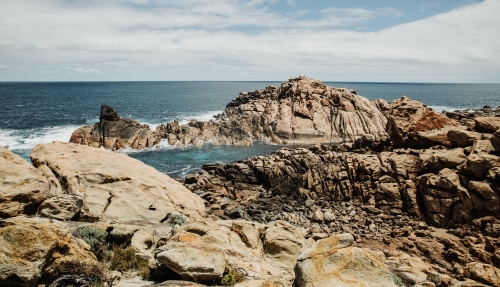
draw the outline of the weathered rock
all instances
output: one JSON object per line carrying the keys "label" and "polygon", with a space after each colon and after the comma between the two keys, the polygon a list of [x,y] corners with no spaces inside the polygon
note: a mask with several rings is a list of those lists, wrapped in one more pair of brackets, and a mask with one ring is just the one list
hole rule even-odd
{"label": "weathered rock", "polygon": [[479,140],[475,141],[471,149],[470,148],[470,153],[475,154],[486,154],[490,153],[494,151],[494,149],[492,145],[490,140]]}
{"label": "weathered rock", "polygon": [[284,221],[276,221],[270,223],[267,225],[263,235],[263,249],[266,256],[276,265],[286,270],[292,270],[299,255],[307,245],[304,238],[298,230],[298,229]]}
{"label": "weathered rock", "polygon": [[463,147],[472,146],[473,143],[477,140],[483,139],[483,135],[480,133],[466,130],[458,129],[451,129],[447,134],[448,140],[449,140],[452,147]]}
{"label": "weathered rock", "polygon": [[463,148],[456,148],[450,150],[436,147],[436,148],[427,149],[420,153],[419,157],[424,161],[424,166],[427,171],[438,171],[444,169],[444,168],[455,169],[460,165],[466,162],[466,156]]}
{"label": "weathered rock", "polygon": [[81,197],[69,194],[61,194],[50,198],[46,200],[39,206],[37,214],[38,216],[50,218],[65,221],[70,220],[79,213],[83,205],[83,200]]}
{"label": "weathered rock", "polygon": [[[417,284],[428,282],[429,279],[428,276],[432,269],[431,265],[425,262],[421,259],[417,257],[413,257],[408,254],[401,252],[396,251],[389,255],[385,262],[389,267],[392,272],[399,277],[405,286],[413,286]],[[429,280],[435,283],[436,280]]]}
{"label": "weathered rock", "polygon": [[382,252],[377,252],[364,248],[350,247],[353,241],[352,235],[348,234],[333,235],[329,238],[317,241],[314,245],[299,256],[295,270],[297,286],[303,287],[310,286],[397,286],[394,282],[391,272],[384,262],[385,257]]}
{"label": "weathered rock", "polygon": [[0,146],[0,217],[12,217],[24,214],[31,215],[35,214],[39,206],[42,202],[53,194],[57,192],[57,187],[50,182],[44,175],[42,171],[38,170],[17,155]]}
{"label": "weathered rock", "polygon": [[266,89],[243,93],[227,105],[221,116],[221,118],[239,122],[244,130],[252,134],[255,138],[266,141],[287,144],[310,143],[327,143],[348,140],[354,140],[355,137],[369,134],[379,137],[386,137],[385,129],[386,119],[378,109],[375,103],[357,95],[353,90],[328,87],[321,82],[301,76],[297,78],[293,78],[279,87],[267,87]]}
{"label": "weathered rock", "polygon": [[134,120],[118,117],[116,111],[107,105],[101,106],[100,121],[93,125],[89,125],[81,127],[74,131],[71,136],[70,142],[95,147],[103,147],[107,149],[115,150],[129,148],[136,149],[140,149],[152,147],[160,142],[160,137],[154,132],[150,130],[148,126],[142,125]]}
{"label": "weathered rock", "polygon": [[495,150],[495,151],[500,152],[500,131],[496,131],[493,136],[490,140],[492,145]]}
{"label": "weathered rock", "polygon": [[222,278],[226,262],[222,250],[215,246],[211,246],[202,242],[197,242],[196,246],[172,246],[172,249],[167,250],[160,253],[156,256],[157,260],[178,274],[181,275],[184,280],[196,280],[199,282],[207,282],[219,280]]}
{"label": "weathered rock", "polygon": [[188,190],[181,184],[162,173],[124,154],[113,153],[105,150],[96,149],[81,145],[54,142],[46,145],[38,145],[32,150],[31,158],[34,165],[38,167],[45,165],[58,177],[65,193],[73,194],[83,197],[84,205],[80,213],[81,220],[111,219],[123,222],[137,220],[153,222],[163,221],[171,213],[178,212],[192,218],[197,218],[203,216],[205,212],[203,200]]}
{"label": "weathered rock", "polygon": [[[169,280],[164,282],[150,285],[149,284],[146,286],[157,287],[207,287],[207,285],[204,285],[193,282],[176,280]],[[116,286],[119,287],[121,286]]]}
{"label": "weathered rock", "polygon": [[49,283],[64,269],[66,264],[77,262],[81,264],[95,265],[99,264],[87,244],[82,241],[75,238],[63,227],[46,219],[34,218],[16,217],[0,221],[0,285],[5,286],[36,286]]}
{"label": "weathered rock", "polygon": [[484,132],[493,133],[500,129],[500,117],[475,117],[474,120],[474,129],[479,132]]}
{"label": "weathered rock", "polygon": [[261,224],[238,220],[232,221],[221,221],[215,222],[209,219],[205,219],[180,227],[168,241],[166,245],[160,247],[156,255],[156,260],[179,275],[184,279],[195,279],[200,283],[210,283],[221,279],[226,265],[230,264],[251,278],[257,277],[264,278],[275,275],[288,274],[292,271],[297,257],[307,246],[306,242],[296,228],[285,222],[273,222],[266,226]]}
{"label": "weathered rock", "polygon": [[489,170],[500,167],[500,157],[490,154],[483,153],[481,154],[471,153],[467,158],[466,162],[458,168],[464,173],[464,174],[474,179],[484,180],[489,174]]}
{"label": "weathered rock", "polygon": [[500,269],[494,267],[490,265],[476,262],[471,263],[467,264],[466,269],[467,274],[473,279],[488,285],[497,287],[500,286]]}
{"label": "weathered rock", "polygon": [[104,105],[101,106],[100,115],[100,121],[104,120],[111,121],[119,121],[120,119],[120,118],[115,110],[109,106],[104,104]]}
{"label": "weathered rock", "polygon": [[387,127],[387,131],[395,147],[418,148],[428,148],[435,145],[441,145],[451,147],[452,145],[447,135],[450,130],[459,130],[463,129],[458,122],[449,118],[442,114],[436,112],[422,103],[404,96],[401,98],[393,101],[386,110],[383,111],[388,120]]}
{"label": "weathered rock", "polygon": [[252,145],[252,139],[250,135],[247,131],[243,130],[239,122],[232,120],[215,121],[211,120],[206,122],[194,120],[191,120],[190,122],[184,125],[179,125],[177,121],[172,122],[165,125],[159,125],[156,130],[156,133],[163,138],[167,138],[170,145],[181,146],[186,146],[190,145],[199,146],[208,143],[215,145],[240,145],[247,146]]}
{"label": "weathered rock", "polygon": [[446,168],[440,171],[437,175],[431,174],[425,174],[419,177],[419,181],[417,184],[420,196],[425,206],[425,214],[427,214],[427,222],[432,225],[442,227],[447,226],[452,218],[457,223],[464,223],[472,221],[472,209],[473,211],[472,199],[468,191],[461,184],[458,174],[454,171]]}

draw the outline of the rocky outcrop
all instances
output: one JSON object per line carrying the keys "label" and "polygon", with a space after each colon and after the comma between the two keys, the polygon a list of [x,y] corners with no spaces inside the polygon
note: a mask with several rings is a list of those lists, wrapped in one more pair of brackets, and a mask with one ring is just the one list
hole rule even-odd
{"label": "rocky outcrop", "polygon": [[36,213],[39,205],[46,199],[57,192],[57,187],[44,175],[43,171],[38,170],[17,155],[0,146],[0,218],[13,217],[23,214],[32,215]]}
{"label": "rocky outcrop", "polygon": [[438,113],[432,109],[427,107],[422,103],[403,96],[402,98],[395,100],[389,104],[381,105],[379,104],[388,121],[387,126],[387,131],[395,147],[416,148],[428,148],[435,145],[441,145],[451,147],[452,145],[447,135],[451,130],[460,130],[465,128],[461,127],[458,122],[449,118],[443,114]]}
{"label": "rocky outcrop", "polygon": [[74,131],[70,138],[70,142],[95,147],[103,147],[107,149],[115,150],[128,148],[139,149],[153,147],[160,142],[159,136],[146,125],[142,125],[134,120],[118,117],[117,112],[107,105],[101,105],[100,120],[97,124],[80,127]]}
{"label": "rocky outcrop", "polygon": [[283,221],[272,222],[266,225],[239,220],[231,221],[216,221],[205,219],[180,227],[165,244],[157,248],[155,258],[163,267],[171,270],[185,280],[195,280],[201,283],[212,283],[222,279],[225,268],[229,263],[232,268],[244,274],[246,278],[255,279],[264,278],[275,275],[286,276],[293,273],[295,262],[298,256],[308,245],[300,230]]}
{"label": "rocky outcrop", "polygon": [[494,267],[490,265],[476,262],[468,264],[466,268],[468,275],[480,282],[484,283],[490,286],[499,287],[500,285],[500,269]]}
{"label": "rocky outcrop", "polygon": [[299,256],[295,270],[297,286],[301,287],[324,286],[368,286],[389,286],[397,287],[394,281],[393,276],[384,261],[385,257],[382,252],[377,252],[364,248],[352,247],[354,239],[351,234],[346,233],[333,236],[329,238],[317,241],[312,247]]}
{"label": "rocky outcrop", "polygon": [[250,135],[247,131],[243,130],[239,122],[234,120],[216,121],[211,120],[207,122],[192,120],[190,122],[184,125],[180,125],[176,120],[166,125],[159,125],[156,130],[156,133],[163,138],[167,139],[170,145],[181,146],[187,146],[189,145],[200,146],[206,143],[217,145],[232,145],[247,146],[252,145],[252,139]]}
{"label": "rocky outcrop", "polygon": [[346,141],[367,134],[382,138],[386,137],[385,127],[387,120],[378,109],[374,103],[359,95],[353,90],[329,87],[319,81],[301,76],[297,78],[293,78],[278,87],[269,87],[251,92],[243,92],[226,106],[221,118],[239,122],[244,130],[252,134],[256,139],[283,144],[328,143]]}
{"label": "rocky outcrop", "polygon": [[49,198],[40,205],[38,209],[37,215],[41,217],[45,217],[59,220],[63,221],[67,221],[72,219],[80,212],[83,205],[83,198],[81,197],[70,194],[61,194]]}
{"label": "rocky outcrop", "polygon": [[496,131],[490,140],[492,145],[495,150],[496,151],[500,153],[500,131]]}
{"label": "rocky outcrop", "polygon": [[[63,192],[83,198],[83,206],[78,216],[82,221],[90,221],[102,219],[107,219],[125,222],[139,220],[139,221],[158,222],[167,220],[170,214],[179,213],[183,214],[190,218],[197,218],[203,216],[205,212],[203,200],[188,190],[181,184],[155,169],[125,155],[75,144],[54,142],[49,144],[37,145],[31,153],[31,159],[35,167],[47,169],[59,182]],[[43,205],[39,213],[46,214],[44,207],[48,205]],[[50,217],[54,218],[55,214],[51,212]]]}
{"label": "rocky outcrop", "polygon": [[500,106],[495,108],[487,105],[482,108],[462,110],[449,111],[445,111],[444,114],[448,117],[458,121],[462,125],[472,130],[475,126],[475,117],[496,117],[500,116]]}
{"label": "rocky outcrop", "polygon": [[493,133],[500,129],[500,117],[475,117],[474,120],[474,130],[481,132]]}
{"label": "rocky outcrop", "polygon": [[82,241],[75,238],[62,226],[46,219],[18,217],[0,220],[0,285],[5,286],[25,286],[30,287],[50,283],[64,270],[66,265],[71,264],[76,262],[81,264],[94,265],[98,264],[94,255],[87,244]]}

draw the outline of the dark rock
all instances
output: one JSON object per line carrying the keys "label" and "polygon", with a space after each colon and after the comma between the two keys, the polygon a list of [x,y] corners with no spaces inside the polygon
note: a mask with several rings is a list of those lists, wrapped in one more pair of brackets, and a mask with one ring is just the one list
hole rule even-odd
{"label": "dark rock", "polygon": [[100,121],[106,120],[109,121],[117,121],[120,119],[117,114],[116,110],[115,110],[111,107],[107,105],[103,105],[101,106],[100,115]]}

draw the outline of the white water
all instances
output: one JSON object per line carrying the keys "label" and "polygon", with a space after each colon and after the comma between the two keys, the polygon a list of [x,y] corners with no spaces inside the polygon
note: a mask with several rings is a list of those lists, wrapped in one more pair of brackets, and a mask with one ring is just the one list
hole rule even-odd
{"label": "white water", "polygon": [[[7,147],[11,150],[29,150],[33,149],[35,145],[49,143],[53,141],[68,142],[72,133],[81,125],[66,125],[64,126],[58,126],[20,130],[0,129],[0,146]],[[174,120],[179,120],[179,124],[186,124],[192,119],[203,121],[207,121],[214,118],[213,116],[222,112],[223,111],[209,111],[204,113],[194,114],[179,115],[172,119],[165,119],[165,124]],[[149,122],[147,119],[142,120],[138,120],[142,124],[148,124],[154,131],[160,123]],[[172,148],[166,141],[162,140],[160,143],[160,148]],[[98,119],[88,120],[86,124],[92,124],[98,121]],[[134,151],[126,149],[122,152],[128,153]]]}
{"label": "white water", "polygon": [[428,106],[438,112],[449,111],[461,110],[462,109],[456,108],[445,106]]}

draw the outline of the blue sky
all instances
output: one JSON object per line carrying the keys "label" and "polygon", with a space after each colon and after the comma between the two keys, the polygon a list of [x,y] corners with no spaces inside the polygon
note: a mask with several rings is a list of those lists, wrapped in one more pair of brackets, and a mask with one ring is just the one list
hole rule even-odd
{"label": "blue sky", "polygon": [[77,81],[110,80],[261,80],[284,81],[291,77],[304,75],[326,81],[440,82],[500,82],[500,0],[451,0],[447,1],[403,0],[380,1],[242,0],[190,0],[178,1],[156,0],[100,1],[94,0],[0,0],[0,81]]}

